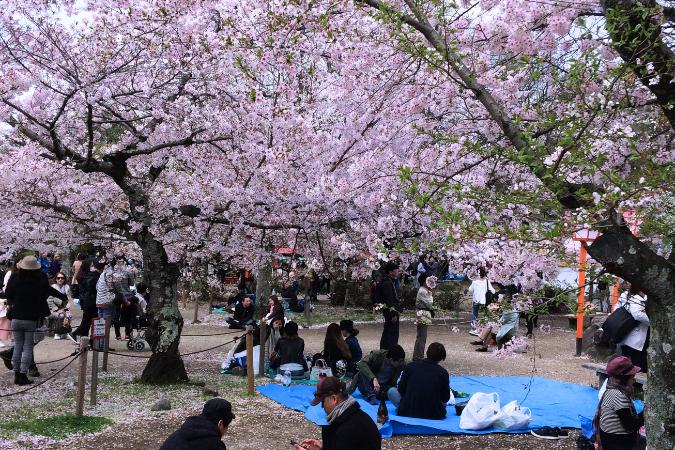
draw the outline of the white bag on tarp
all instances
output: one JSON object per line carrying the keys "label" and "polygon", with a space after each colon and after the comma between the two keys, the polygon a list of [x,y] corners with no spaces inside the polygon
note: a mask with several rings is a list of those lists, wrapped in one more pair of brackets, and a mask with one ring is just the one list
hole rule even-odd
{"label": "white bag on tarp", "polygon": [[500,399],[498,393],[487,393],[477,392],[471,396],[461,415],[459,424],[460,428],[467,430],[482,430],[491,427],[501,416]]}
{"label": "white bag on tarp", "polygon": [[[253,347],[253,360],[254,374],[257,375],[259,374],[259,363],[260,347],[261,346],[257,345]],[[236,360],[240,366],[245,368],[247,364],[247,357],[245,349],[244,351],[234,354],[233,356]]]}
{"label": "white bag on tarp", "polygon": [[532,415],[530,409],[527,407],[519,406],[517,401],[514,400],[503,407],[501,411],[501,416],[495,423],[495,427],[505,430],[517,430],[530,428],[529,427]]}

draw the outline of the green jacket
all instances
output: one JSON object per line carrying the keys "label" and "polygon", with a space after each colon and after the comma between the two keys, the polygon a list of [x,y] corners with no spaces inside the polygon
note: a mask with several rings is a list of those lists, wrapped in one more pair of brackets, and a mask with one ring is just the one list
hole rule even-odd
{"label": "green jacket", "polygon": [[[362,374],[366,376],[368,380],[372,381],[375,377],[382,367],[387,356],[388,350],[377,350],[375,351],[371,351],[370,354],[357,363],[358,373],[353,378],[349,387],[349,393],[351,394],[356,390],[358,382],[357,382],[359,374]],[[405,361],[404,364],[399,367],[394,368],[390,379],[387,385],[392,386],[396,386],[396,383],[405,366]]]}

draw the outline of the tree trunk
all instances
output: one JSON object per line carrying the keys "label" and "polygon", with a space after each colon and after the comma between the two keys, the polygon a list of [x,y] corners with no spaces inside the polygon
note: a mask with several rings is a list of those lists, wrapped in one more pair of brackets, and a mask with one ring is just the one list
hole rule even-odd
{"label": "tree trunk", "polygon": [[256,274],[256,294],[257,312],[262,319],[267,313],[268,298],[271,294],[272,288],[272,279],[273,271],[271,258],[261,266]]}
{"label": "tree trunk", "polygon": [[627,227],[611,226],[603,230],[603,234],[590,246],[589,252],[593,258],[600,262],[609,272],[641,287],[648,297],[646,310],[651,322],[650,344],[648,351],[648,384],[645,391],[646,412],[645,416],[648,445],[651,450],[671,450],[675,448],[675,379],[672,375],[675,368],[675,266],[673,262],[661,257],[631,234]]}
{"label": "tree trunk", "polygon": [[146,334],[146,338],[153,352],[141,376],[143,382],[158,384],[181,382],[189,380],[179,352],[180,335],[183,325],[183,319],[178,308],[177,297],[177,282],[179,274],[178,266],[169,262],[162,244],[148,233],[139,242],[143,253],[144,263],[150,290],[149,317],[149,325]]}

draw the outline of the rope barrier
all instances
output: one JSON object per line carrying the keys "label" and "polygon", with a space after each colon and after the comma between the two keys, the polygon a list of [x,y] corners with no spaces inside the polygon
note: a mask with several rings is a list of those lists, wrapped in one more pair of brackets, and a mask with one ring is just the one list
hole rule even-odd
{"label": "rope barrier", "polygon": [[69,357],[76,356],[80,352],[77,350],[65,357],[59,359],[48,361],[39,362],[35,362],[36,365],[43,365],[50,364],[62,361],[69,358]]}
{"label": "rope barrier", "polygon": [[79,356],[79,352],[74,356],[72,356],[72,359],[64,366],[56,372],[50,376],[39,383],[31,385],[31,386],[25,389],[11,393],[7,394],[0,394],[0,398],[4,398],[24,393],[36,388],[42,385],[51,380],[62,372],[76,360]]}

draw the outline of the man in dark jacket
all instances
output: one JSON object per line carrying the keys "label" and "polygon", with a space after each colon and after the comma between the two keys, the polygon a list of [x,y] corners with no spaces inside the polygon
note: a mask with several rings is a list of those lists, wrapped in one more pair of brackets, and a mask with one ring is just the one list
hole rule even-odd
{"label": "man in dark jacket", "polygon": [[349,394],[353,393],[358,387],[365,400],[374,405],[378,404],[378,398],[387,398],[389,389],[395,389],[398,378],[405,366],[405,352],[401,346],[395,345],[389,350],[383,350],[373,351],[367,356],[357,363],[357,368],[358,372],[353,378],[349,388]]}
{"label": "man in dark jacket", "polygon": [[72,334],[73,337],[80,336],[88,336],[91,325],[91,320],[97,316],[96,299],[96,286],[100,276],[106,265],[102,262],[97,262],[93,263],[94,271],[91,270],[92,264],[91,260],[87,260],[82,263],[79,274],[77,275],[80,297],[80,305],[83,312],[82,320],[79,326]]}
{"label": "man in dark jacket", "polygon": [[244,329],[248,325],[252,325],[254,321],[253,320],[255,309],[250,298],[245,296],[241,301],[237,302],[234,307],[233,317],[227,319],[226,321],[229,325],[229,329]]}
{"label": "man in dark jacket", "polygon": [[446,415],[446,404],[450,397],[449,373],[438,363],[446,358],[446,352],[444,346],[438,342],[434,342],[427,347],[426,359],[413,362],[407,365],[402,374],[397,390],[389,390],[389,398],[398,407],[397,414],[401,416],[429,419],[443,419]]}
{"label": "man in dark jacket", "polygon": [[357,401],[347,394],[346,385],[336,377],[327,377],[318,383],[314,398],[311,402],[312,406],[321,403],[330,425],[322,426],[322,442],[315,439],[305,439],[294,447],[297,450],[381,450],[381,436],[376,425],[370,417],[362,411]]}
{"label": "man in dark jacket", "polygon": [[380,343],[380,349],[388,350],[393,346],[398,344],[399,334],[399,320],[402,309],[399,299],[396,283],[400,273],[398,265],[394,261],[390,261],[385,264],[385,270],[386,274],[376,288],[375,297],[376,303],[384,305],[382,310],[385,320]]}
{"label": "man in dark jacket", "polygon": [[231,404],[226,400],[219,398],[215,398],[206,402],[200,415],[196,416],[188,417],[181,427],[167,438],[159,450],[226,450],[226,445],[222,442],[222,438],[226,433],[229,425],[235,417],[232,411]]}

